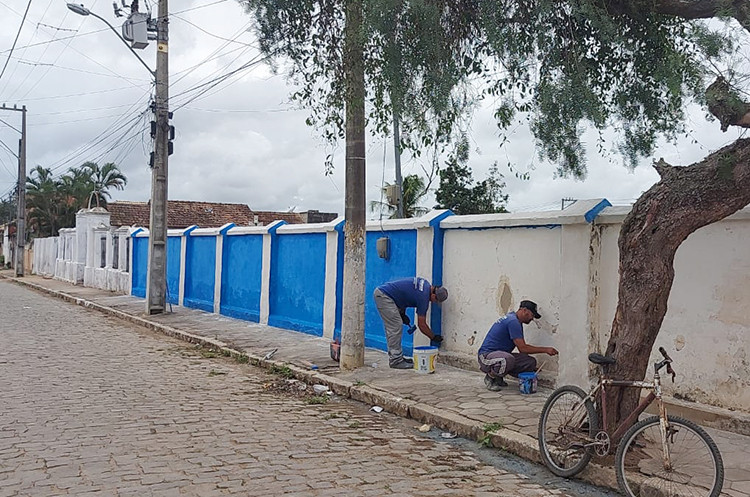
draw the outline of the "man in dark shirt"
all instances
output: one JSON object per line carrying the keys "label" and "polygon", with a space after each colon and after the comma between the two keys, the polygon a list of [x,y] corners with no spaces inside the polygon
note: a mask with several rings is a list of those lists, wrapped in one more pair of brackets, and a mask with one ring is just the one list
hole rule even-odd
{"label": "man in dark shirt", "polygon": [[399,369],[408,369],[413,368],[413,361],[409,358],[404,358],[401,344],[403,323],[408,324],[405,312],[407,308],[412,307],[416,308],[417,325],[421,332],[438,344],[442,341],[442,336],[434,334],[427,323],[426,318],[427,311],[431,302],[443,303],[448,297],[448,291],[443,286],[432,286],[426,279],[418,277],[395,280],[386,283],[376,288],[374,292],[374,299],[384,325],[389,355],[389,367]]}
{"label": "man in dark shirt", "polygon": [[[508,384],[503,380],[506,373],[516,377],[519,373],[535,371],[537,364],[536,359],[528,354],[545,353],[551,356],[557,355],[558,351],[552,347],[538,347],[526,343],[523,334],[523,324],[528,324],[534,319],[542,318],[537,311],[537,304],[528,300],[523,300],[520,304],[518,311],[508,313],[493,324],[478,352],[478,360],[481,371],[486,373],[484,380],[488,390],[497,391]],[[517,347],[518,353],[511,352]]]}

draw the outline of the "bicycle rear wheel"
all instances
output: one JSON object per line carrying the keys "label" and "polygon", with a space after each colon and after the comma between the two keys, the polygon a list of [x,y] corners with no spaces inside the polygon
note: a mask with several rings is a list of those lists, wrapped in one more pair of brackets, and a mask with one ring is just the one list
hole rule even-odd
{"label": "bicycle rear wheel", "polygon": [[587,394],[579,387],[569,385],[561,387],[554,391],[545,404],[541,413],[538,428],[538,440],[541,457],[546,466],[556,475],[567,478],[572,477],[584,469],[591,459],[591,452],[584,446],[591,442],[598,429],[598,418],[593,403],[589,400],[584,400]]}
{"label": "bicycle rear wheel", "polygon": [[723,462],[717,446],[707,433],[699,426],[687,420],[668,415],[667,444],[670,456],[671,468],[665,469],[664,454],[659,417],[653,416],[638,422],[627,431],[618,447],[615,463],[618,482],[621,490],[625,495],[635,497],[719,497],[723,485],[724,475]]}

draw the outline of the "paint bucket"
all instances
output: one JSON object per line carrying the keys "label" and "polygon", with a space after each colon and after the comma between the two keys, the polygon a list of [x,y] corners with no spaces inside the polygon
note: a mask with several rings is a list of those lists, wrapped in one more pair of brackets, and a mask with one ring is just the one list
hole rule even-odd
{"label": "paint bucket", "polygon": [[531,394],[536,393],[537,389],[537,372],[523,372],[518,374],[519,386],[521,394]]}
{"label": "paint bucket", "polygon": [[414,368],[418,373],[425,374],[434,373],[435,369],[435,363],[438,352],[438,348],[433,346],[421,346],[413,348],[413,356]]}

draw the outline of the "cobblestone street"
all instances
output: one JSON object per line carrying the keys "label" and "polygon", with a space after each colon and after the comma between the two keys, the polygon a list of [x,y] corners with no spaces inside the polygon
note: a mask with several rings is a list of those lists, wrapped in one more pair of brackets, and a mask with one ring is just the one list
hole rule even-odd
{"label": "cobblestone street", "polygon": [[107,495],[263,495],[374,495],[536,496],[568,494],[481,462],[474,453],[445,442],[427,439],[417,432],[414,423],[385,413],[377,414],[354,402],[334,399],[326,403],[269,390],[269,383],[279,383],[279,378],[260,369],[206,353],[191,346],[5,282],[0,284],[0,496]]}

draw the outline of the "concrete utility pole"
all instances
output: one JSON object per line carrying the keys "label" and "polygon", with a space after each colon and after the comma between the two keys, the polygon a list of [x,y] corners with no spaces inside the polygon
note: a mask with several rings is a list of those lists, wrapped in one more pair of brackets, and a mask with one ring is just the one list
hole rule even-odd
{"label": "concrete utility pole", "polygon": [[365,238],[366,234],[365,215],[366,198],[365,179],[365,90],[363,44],[362,38],[363,0],[345,0],[345,18],[344,64],[346,92],[346,131],[345,226],[342,334],[340,365],[341,369],[354,369],[364,365],[364,318],[365,296]]}
{"label": "concrete utility pole", "polygon": [[168,178],[169,111],[168,74],[168,0],[158,0],[156,88],[154,106],[156,129],[154,147],[154,162],[152,172],[152,182],[150,216],[148,279],[146,293],[146,314],[162,314],[166,308],[166,262]]}
{"label": "concrete utility pole", "polygon": [[15,273],[16,277],[20,277],[24,276],[25,236],[25,217],[26,203],[25,199],[26,167],[26,109],[25,105],[19,108],[15,105],[12,107],[7,107],[4,103],[0,108],[0,110],[8,110],[21,112],[22,116],[21,139],[19,141],[18,168],[17,191],[16,241],[15,266]]}

